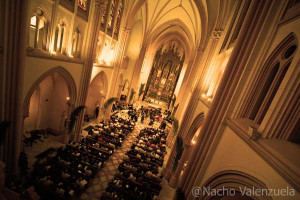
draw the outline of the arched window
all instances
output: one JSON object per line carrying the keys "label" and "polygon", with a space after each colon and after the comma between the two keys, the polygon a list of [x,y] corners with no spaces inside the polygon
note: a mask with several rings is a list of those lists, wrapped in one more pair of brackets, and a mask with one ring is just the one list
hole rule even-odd
{"label": "arched window", "polygon": [[259,80],[260,84],[256,91],[257,91],[256,95],[257,97],[254,102],[253,106],[249,115],[248,118],[253,120],[257,123],[260,124],[264,118],[271,104],[288,69],[292,61],[295,52],[297,47],[296,42],[294,37],[293,39],[289,41],[283,45],[280,45],[280,49],[277,48],[273,53],[271,58],[265,67],[266,69],[261,75]]}
{"label": "arched window", "polygon": [[109,0],[107,4],[105,5],[106,9],[106,11],[101,17],[101,30],[110,36],[114,37],[114,39],[118,39],[119,30],[123,12],[124,4],[123,0]]}
{"label": "arched window", "polygon": [[59,53],[63,53],[63,43],[65,39],[65,32],[66,28],[64,22],[61,20],[57,26],[55,30],[54,42],[53,51]]}
{"label": "arched window", "polygon": [[35,16],[31,17],[30,23],[29,38],[29,47],[30,47],[34,48],[35,46],[36,31],[37,27],[37,18],[38,17]]}
{"label": "arched window", "polygon": [[54,48],[53,49],[55,53],[57,49],[58,38],[59,34],[59,27],[57,26],[55,30],[54,43]]}
{"label": "arched window", "polygon": [[46,22],[43,18],[39,20],[38,33],[37,41],[38,45],[38,48],[43,49],[45,49],[46,31]]}
{"label": "arched window", "polygon": [[46,45],[47,39],[46,41],[47,35],[47,25],[48,25],[45,17],[44,16],[44,12],[40,9],[38,8],[30,20],[29,37],[29,42],[28,46],[32,48],[46,49]]}
{"label": "arched window", "polygon": [[121,19],[123,12],[123,4],[121,0],[120,0],[120,4],[119,4],[117,13],[117,17],[114,28],[114,38],[117,39],[118,37],[120,26]]}
{"label": "arched window", "polygon": [[[286,79],[287,83],[284,84],[291,84],[294,86],[288,89],[289,95],[285,97],[283,101],[275,96],[277,94],[286,91],[282,84],[293,61],[298,45],[295,37],[293,33],[291,33],[276,47],[260,70],[251,84],[252,86],[247,93],[244,103],[239,112],[239,118],[245,118],[253,120],[257,124],[262,124],[263,120],[267,120],[267,112],[278,112],[271,107],[271,104],[280,106],[280,112],[271,116],[268,118],[272,124],[271,128],[266,130],[263,134],[264,138],[279,139],[300,143],[299,127],[300,113],[300,104],[299,81],[293,82],[293,83]],[[298,69],[293,66],[293,70]]]}
{"label": "arched window", "polygon": [[80,37],[80,32],[78,28],[77,28],[74,33],[73,35],[72,46],[72,54],[74,57],[78,57],[79,56],[78,49]]}

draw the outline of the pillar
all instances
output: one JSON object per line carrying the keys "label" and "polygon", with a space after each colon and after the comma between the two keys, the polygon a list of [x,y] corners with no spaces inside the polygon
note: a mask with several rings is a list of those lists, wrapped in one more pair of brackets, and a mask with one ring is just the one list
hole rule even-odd
{"label": "pillar", "polygon": [[[200,92],[196,92],[196,90],[191,94],[194,95],[194,99],[192,95],[190,102],[189,100],[187,108],[182,118],[183,119],[180,123],[179,129],[177,132],[178,136],[180,136],[184,139],[185,139],[191,123],[192,123],[192,118],[196,109],[198,102],[198,95],[196,95]],[[171,168],[173,166],[173,162],[175,155],[176,151],[175,148],[172,148],[171,151],[169,158],[167,162],[167,163],[163,169],[162,174],[163,174],[165,179],[169,180],[169,177],[170,179],[172,175]],[[198,59],[201,59],[202,51],[198,51],[198,53],[196,56],[199,58],[195,59],[194,65],[198,67]]]}
{"label": "pillar", "polygon": [[[131,81],[130,88],[136,89],[138,81],[139,81],[139,77],[141,72],[142,65],[144,60],[147,49],[145,46],[146,45],[142,45],[139,56],[135,64],[135,67],[133,72]],[[136,90],[135,92],[137,92]]]}
{"label": "pillar", "polygon": [[[123,28],[120,34],[119,38],[119,42],[118,49],[116,49],[117,58],[114,60],[116,61],[114,71],[112,84],[111,90],[108,95],[110,97],[115,95],[116,94],[115,89],[118,85],[117,84],[119,83],[118,79],[120,74],[120,70],[124,60],[123,58],[125,53],[125,49],[127,42],[130,30],[131,29]],[[119,98],[119,96],[115,96],[118,98]]]}
{"label": "pillar", "polygon": [[[105,6],[104,8],[105,2],[108,0],[95,0],[95,4],[94,6],[95,8],[93,17],[89,23],[93,24],[90,28],[89,33],[91,33],[91,36],[87,42],[86,49],[85,61],[81,78],[80,86],[78,94],[79,94],[75,107],[83,105],[85,105],[87,97],[92,72],[96,49],[97,44],[96,42],[99,35],[99,33],[101,22],[101,15],[105,10]],[[76,124],[75,122],[74,134],[72,139],[76,139],[80,137],[81,130],[84,117],[84,112],[82,112],[78,118]]]}
{"label": "pillar", "polygon": [[178,165],[174,174],[170,180],[169,185],[174,188],[176,188],[179,178],[185,162],[188,160],[190,154],[191,144],[185,144],[184,152],[183,153],[178,163]]}
{"label": "pillar", "polygon": [[104,119],[102,115],[102,108],[104,104],[106,96],[107,95],[102,94],[104,95],[101,95],[101,101],[100,99],[99,109],[100,107],[98,118],[97,116],[96,122],[98,123],[102,120]]}
{"label": "pillar", "polygon": [[0,53],[4,54],[0,67],[1,71],[0,75],[0,79],[2,83],[0,87],[1,93],[1,103],[0,122],[5,121],[11,122],[6,133],[6,138],[1,147],[1,160],[4,161],[10,174],[16,173],[18,169],[18,162],[22,141],[23,132],[21,132],[23,120],[23,89],[26,49],[26,45],[29,23],[27,23],[28,0],[6,0],[1,2],[1,13],[5,14],[1,20],[5,27],[1,34],[1,40],[3,39],[2,47],[0,49]]}
{"label": "pillar", "polygon": [[201,178],[201,174],[204,170],[204,162],[208,154],[218,129],[220,126],[224,118],[234,92],[237,88],[238,82],[253,48],[256,40],[260,32],[268,12],[270,6],[272,2],[271,0],[262,1],[256,0],[252,0],[248,11],[231,55],[219,86],[213,101],[207,115],[198,137],[196,146],[192,152],[186,169],[183,174],[182,181],[179,186],[185,193],[188,199],[192,197],[191,191],[192,187],[196,186],[196,180]]}

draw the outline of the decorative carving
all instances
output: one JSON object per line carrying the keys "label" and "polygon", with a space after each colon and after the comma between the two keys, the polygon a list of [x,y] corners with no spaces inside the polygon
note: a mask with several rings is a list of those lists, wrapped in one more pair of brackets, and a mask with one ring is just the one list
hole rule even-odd
{"label": "decorative carving", "polygon": [[102,14],[105,10],[107,2],[107,0],[95,0],[95,10],[100,10],[100,11]]}
{"label": "decorative carving", "polygon": [[172,97],[179,77],[183,64],[185,57],[184,49],[181,44],[177,41],[172,41],[165,45],[162,45],[155,55],[151,71],[148,80],[147,84],[144,98],[149,99],[154,99],[160,101],[160,102],[168,105],[170,102]]}
{"label": "decorative carving", "polygon": [[78,0],[78,7],[84,11],[86,11],[87,10],[88,0]]}
{"label": "decorative carving", "polygon": [[214,30],[211,35],[211,38],[214,39],[218,40],[220,38],[223,31],[221,30]]}

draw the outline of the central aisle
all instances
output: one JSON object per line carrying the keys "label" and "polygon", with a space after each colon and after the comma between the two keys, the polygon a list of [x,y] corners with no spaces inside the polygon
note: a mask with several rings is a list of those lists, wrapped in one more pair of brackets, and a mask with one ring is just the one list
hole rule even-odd
{"label": "central aisle", "polygon": [[[147,126],[149,122],[149,118],[144,120],[144,124],[141,124],[140,119],[139,119],[131,133],[129,133],[123,142],[121,147],[117,148],[107,161],[105,161],[105,165],[95,177],[92,181],[90,185],[87,189],[81,196],[81,200],[98,200],[106,189],[110,180],[114,178],[115,174],[117,173],[119,164],[123,161],[123,158],[126,152],[129,151],[131,146],[142,129]],[[164,197],[159,199],[170,199],[174,193],[174,189],[169,187],[165,180],[163,180],[161,195]],[[85,126],[94,126],[98,124],[92,122]],[[165,157],[165,164],[168,157],[168,153]],[[158,127],[158,124],[154,124],[154,127]],[[83,135],[88,132],[83,131]],[[171,152],[168,148],[167,153]]]}
{"label": "central aisle", "polygon": [[[103,193],[106,189],[110,180],[114,178],[115,174],[117,173],[119,164],[123,161],[123,158],[126,152],[130,150],[130,148],[142,129],[147,126],[150,120],[147,118],[142,125],[139,119],[135,126],[134,130],[130,133],[128,135],[123,142],[121,147],[117,148],[106,162],[104,166],[91,182],[89,187],[87,189],[81,196],[81,200],[99,200]],[[167,182],[163,178],[162,185],[162,189],[159,196],[161,200],[167,200],[172,198],[176,190],[170,187],[169,187]],[[167,149],[167,154],[164,159],[165,159],[165,164],[169,155],[170,149]],[[85,126],[86,127],[91,125],[94,126],[98,124],[92,122]],[[152,127],[158,127],[158,124],[155,123]],[[83,131],[83,135],[88,132]]]}

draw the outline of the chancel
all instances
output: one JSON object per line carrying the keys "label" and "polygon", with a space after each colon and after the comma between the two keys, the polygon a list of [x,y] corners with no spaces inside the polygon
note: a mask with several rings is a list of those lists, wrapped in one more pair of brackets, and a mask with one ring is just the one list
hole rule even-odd
{"label": "chancel", "polygon": [[238,199],[277,199],[300,200],[300,85],[300,56],[298,45],[300,34],[300,0],[90,0],[1,0],[0,5],[0,81],[0,199],[8,200],[25,199],[37,200],[58,199],[143,200]]}

